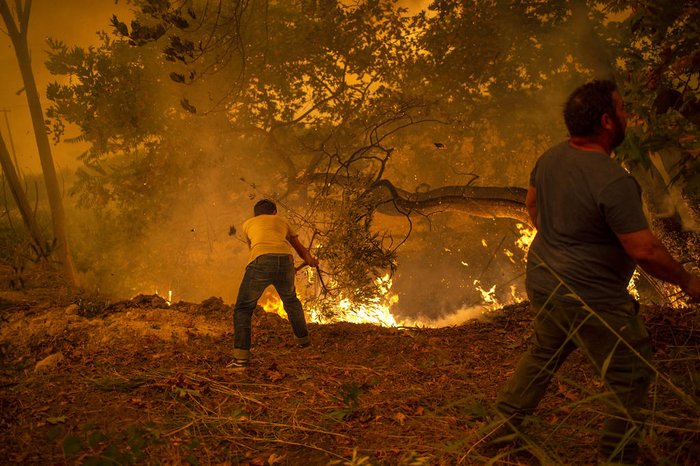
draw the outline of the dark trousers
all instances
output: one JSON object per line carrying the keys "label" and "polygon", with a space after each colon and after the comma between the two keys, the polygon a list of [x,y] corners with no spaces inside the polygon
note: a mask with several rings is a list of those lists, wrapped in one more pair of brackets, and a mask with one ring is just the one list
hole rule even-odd
{"label": "dark trousers", "polygon": [[652,350],[649,336],[639,315],[639,305],[633,301],[623,305],[591,308],[582,305],[554,302],[545,295],[528,290],[531,306],[536,315],[533,324],[533,337],[528,350],[522,357],[513,375],[498,395],[496,410],[514,426],[519,425],[525,416],[531,414],[540,402],[553,375],[573,350],[579,348],[584,352],[608,388],[603,400],[610,416],[604,425],[600,441],[600,454],[612,461],[634,461],[638,448],[637,444],[642,422],[641,411],[647,400],[652,371],[650,364]]}
{"label": "dark trousers", "polygon": [[246,359],[250,358],[251,334],[251,320],[258,301],[267,287],[273,285],[280,297],[298,343],[308,343],[308,331],[301,303],[297,296],[294,281],[295,272],[292,255],[266,254],[258,257],[247,266],[240,287],[234,309],[234,357],[240,359]]}

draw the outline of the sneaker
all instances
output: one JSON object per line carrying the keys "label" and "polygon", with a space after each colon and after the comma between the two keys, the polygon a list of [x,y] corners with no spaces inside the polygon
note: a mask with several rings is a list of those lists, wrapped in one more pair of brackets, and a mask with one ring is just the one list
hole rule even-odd
{"label": "sneaker", "polygon": [[247,359],[238,359],[234,358],[233,360],[229,362],[226,366],[228,368],[244,368],[249,367],[250,363],[251,362]]}
{"label": "sneaker", "polygon": [[302,337],[296,337],[296,341],[297,347],[301,348],[305,348],[310,346],[311,341],[309,335]]}

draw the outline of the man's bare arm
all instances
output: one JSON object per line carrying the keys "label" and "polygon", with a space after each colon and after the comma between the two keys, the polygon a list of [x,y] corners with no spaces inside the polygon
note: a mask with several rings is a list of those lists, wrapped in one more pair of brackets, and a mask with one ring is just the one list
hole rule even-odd
{"label": "man's bare arm", "polygon": [[537,229],[538,228],[537,221],[537,213],[538,215],[536,200],[536,188],[533,186],[529,186],[526,196],[525,205],[533,226]]}
{"label": "man's bare arm", "polygon": [[657,237],[647,228],[639,231],[617,235],[627,254],[636,261],[643,270],[657,278],[673,284],[677,285],[695,301],[700,300],[700,278],[686,271],[680,263],[675,260]]}
{"label": "man's bare arm", "polygon": [[299,256],[305,261],[308,266],[314,267],[318,266],[318,260],[312,256],[306,247],[299,241],[298,236],[295,235],[288,238],[288,240]]}

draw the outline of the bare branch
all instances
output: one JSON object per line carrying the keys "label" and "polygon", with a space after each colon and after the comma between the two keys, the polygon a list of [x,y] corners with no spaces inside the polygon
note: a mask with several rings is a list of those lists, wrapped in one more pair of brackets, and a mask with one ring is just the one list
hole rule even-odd
{"label": "bare branch", "polygon": [[23,9],[20,9],[21,0],[16,0],[18,17],[19,22],[20,26],[20,33],[26,36],[28,32],[28,28],[31,8],[32,0],[27,0]]}
{"label": "bare branch", "polygon": [[8,30],[8,34],[11,38],[14,43],[20,37],[20,32],[13,16],[7,3],[7,0],[0,0],[0,15],[2,16],[6,26]]}

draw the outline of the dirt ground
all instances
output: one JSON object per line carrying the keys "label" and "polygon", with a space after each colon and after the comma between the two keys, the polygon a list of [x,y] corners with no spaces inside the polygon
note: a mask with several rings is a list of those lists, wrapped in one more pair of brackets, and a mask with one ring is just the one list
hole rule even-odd
{"label": "dirt ground", "polygon": [[[602,405],[594,399],[604,389],[581,355],[575,352],[555,378],[536,415],[528,423],[529,442],[524,446],[488,447],[493,400],[527,345],[531,316],[526,302],[496,311],[483,320],[445,328],[384,328],[368,324],[310,325],[312,347],[297,349],[288,323],[276,315],[258,311],[254,320],[254,356],[250,369],[226,369],[232,354],[232,309],[216,297],[198,304],[180,303],[169,306],[158,296],[139,296],[129,301],[107,304],[94,297],[70,297],[50,289],[0,291],[0,457],[5,464],[174,464],[317,465],[596,464],[597,432],[603,420]],[[698,310],[672,310],[655,307],[644,311],[653,340],[659,375],[650,395],[650,421],[646,433],[641,464],[698,464],[700,449],[698,402],[700,398],[700,343]]]}

